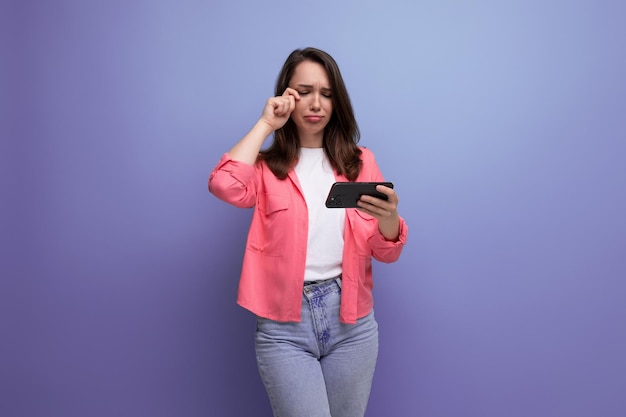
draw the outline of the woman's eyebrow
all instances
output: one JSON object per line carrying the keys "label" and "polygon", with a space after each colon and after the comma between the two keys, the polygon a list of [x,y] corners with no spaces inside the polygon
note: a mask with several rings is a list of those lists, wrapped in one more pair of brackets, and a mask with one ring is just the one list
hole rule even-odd
{"label": "woman's eyebrow", "polygon": [[[312,89],[313,87],[313,85],[307,84],[297,84],[297,87],[304,88]],[[327,87],[322,87],[319,89],[326,91],[331,91],[331,88]]]}

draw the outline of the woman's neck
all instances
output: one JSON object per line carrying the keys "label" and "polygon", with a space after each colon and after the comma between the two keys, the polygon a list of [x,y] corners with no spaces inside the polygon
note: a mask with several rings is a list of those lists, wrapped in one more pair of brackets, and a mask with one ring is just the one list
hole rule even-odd
{"label": "woman's neck", "polygon": [[323,134],[319,134],[321,135],[300,135],[299,142],[300,140],[300,146],[304,148],[322,148],[323,146]]}

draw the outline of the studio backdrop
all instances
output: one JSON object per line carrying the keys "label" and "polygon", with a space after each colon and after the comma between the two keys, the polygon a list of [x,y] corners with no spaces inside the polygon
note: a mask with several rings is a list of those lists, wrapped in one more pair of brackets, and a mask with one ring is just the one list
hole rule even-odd
{"label": "studio backdrop", "polygon": [[386,179],[394,182],[410,235],[399,262],[375,265],[375,309],[380,328],[380,353],[367,416],[456,417],[623,417],[626,413],[626,299],[626,124],[626,32],[624,3],[610,0],[340,1],[34,1],[12,1],[1,5],[2,89],[2,274],[0,288],[0,415],[8,417],[272,416],[256,369],[253,315],[235,304],[237,285],[251,210],[232,208],[207,192],[207,177],[218,160],[257,121],[285,58],[294,49],[313,45],[332,54],[342,70],[361,130],[361,145],[371,148]]}

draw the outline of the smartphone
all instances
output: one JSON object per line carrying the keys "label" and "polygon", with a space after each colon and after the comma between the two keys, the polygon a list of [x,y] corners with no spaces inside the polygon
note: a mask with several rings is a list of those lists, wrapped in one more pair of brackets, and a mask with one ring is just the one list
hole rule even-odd
{"label": "smartphone", "polygon": [[361,195],[370,195],[384,200],[388,200],[388,196],[375,190],[377,185],[383,185],[393,189],[393,183],[389,182],[335,182],[332,186],[325,202],[326,207],[331,208],[357,208],[357,202]]}

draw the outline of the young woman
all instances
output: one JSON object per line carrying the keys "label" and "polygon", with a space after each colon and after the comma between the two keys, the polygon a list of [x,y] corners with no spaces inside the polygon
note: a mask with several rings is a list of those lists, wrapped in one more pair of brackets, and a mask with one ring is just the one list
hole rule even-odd
{"label": "young woman", "polygon": [[[221,199],[238,207],[254,207],[239,283],[238,304],[257,315],[256,347],[258,368],[276,417],[355,417],[364,415],[370,391],[378,350],[378,330],[373,311],[371,257],[383,262],[392,262],[398,259],[407,237],[407,226],[397,212],[398,196],[392,188],[378,185],[377,190],[388,196],[387,200],[364,195],[359,199],[359,209],[326,208],[325,200],[333,182],[384,181],[371,151],[357,145],[359,133],[348,94],[336,62],[329,54],[314,48],[292,51],[284,64],[276,83],[276,96],[268,99],[260,118],[249,132],[223,156],[210,175],[209,190]],[[267,149],[261,150],[263,143],[273,133],[275,138]]]}

